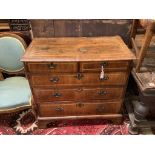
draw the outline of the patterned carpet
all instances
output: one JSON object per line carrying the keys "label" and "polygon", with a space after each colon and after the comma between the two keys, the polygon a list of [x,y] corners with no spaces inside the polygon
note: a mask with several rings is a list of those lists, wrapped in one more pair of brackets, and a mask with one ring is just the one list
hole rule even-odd
{"label": "patterned carpet", "polygon": [[18,134],[18,135],[22,134],[31,135],[127,135],[128,133],[128,123],[127,118],[122,125],[114,125],[109,121],[99,119],[93,120],[74,120],[58,121],[52,122],[51,126],[49,128],[45,129],[38,129],[37,124],[37,122],[33,113],[30,109],[26,111],[22,111],[21,113],[17,113],[12,116],[8,115],[1,115],[0,118],[0,134],[3,135],[13,135]]}

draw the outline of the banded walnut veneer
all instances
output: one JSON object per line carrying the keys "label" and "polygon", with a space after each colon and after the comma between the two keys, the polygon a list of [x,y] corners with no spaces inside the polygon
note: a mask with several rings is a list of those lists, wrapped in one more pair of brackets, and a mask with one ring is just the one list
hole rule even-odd
{"label": "banded walnut veneer", "polygon": [[[53,120],[61,119],[88,118],[103,118],[120,121],[122,117],[122,105],[129,75],[131,67],[131,61],[136,58],[127,47],[119,36],[114,37],[100,37],[84,38],[86,37],[78,38],[35,38],[27,49],[25,54],[22,59],[25,65],[26,72],[32,91],[34,99],[34,103],[36,106],[36,110],[38,117],[39,127],[42,128],[44,127]],[[100,78],[101,71],[104,73],[102,78]]]}

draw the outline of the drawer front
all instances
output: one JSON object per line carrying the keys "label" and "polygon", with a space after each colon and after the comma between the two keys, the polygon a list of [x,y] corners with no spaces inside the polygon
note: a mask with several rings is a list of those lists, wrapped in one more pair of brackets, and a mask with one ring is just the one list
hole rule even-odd
{"label": "drawer front", "polygon": [[79,101],[96,100],[107,100],[119,99],[122,97],[124,89],[125,88],[122,87],[118,88],[86,88],[68,89],[33,89],[38,102],[41,101],[45,102],[56,101],[67,101],[65,100],[72,101],[76,101],[81,100]]}
{"label": "drawer front", "polygon": [[94,115],[109,114],[113,113],[111,114],[119,113],[121,108],[121,101],[113,102],[103,102],[99,101],[101,102],[87,103],[85,103],[81,102],[64,104],[54,103],[53,102],[49,103],[39,104],[39,115],[42,117],[50,117],[67,116],[71,116],[88,115]]}
{"label": "drawer front", "polygon": [[128,76],[127,72],[112,72],[114,73],[109,73],[105,74],[105,79],[101,80],[100,79],[100,73],[84,73],[79,75],[77,74],[63,74],[45,75],[32,75],[31,78],[32,84],[35,86],[93,86],[97,85],[98,86],[115,85],[124,85],[126,84],[127,76]]}
{"label": "drawer front", "polygon": [[28,68],[29,72],[34,73],[55,73],[59,72],[63,73],[62,72],[64,73],[77,72],[77,63],[72,62],[74,63],[67,62],[69,63],[61,62],[58,63],[56,62],[51,63],[53,62],[49,63],[28,63]]}
{"label": "drawer front", "polygon": [[80,66],[81,72],[100,72],[101,70],[101,66],[103,66],[105,71],[114,71],[127,70],[129,65],[129,62],[127,61],[105,61],[103,62],[86,62],[80,63]]}

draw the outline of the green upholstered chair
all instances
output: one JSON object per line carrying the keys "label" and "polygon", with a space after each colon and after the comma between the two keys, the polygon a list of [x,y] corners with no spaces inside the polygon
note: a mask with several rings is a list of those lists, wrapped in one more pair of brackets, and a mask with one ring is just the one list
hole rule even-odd
{"label": "green upholstered chair", "polygon": [[[5,113],[14,112],[31,107],[31,92],[28,81],[25,77],[19,76],[19,74],[24,73],[24,66],[20,59],[23,54],[24,53],[27,46],[25,42],[22,38],[15,34],[7,33],[1,33],[0,36],[0,113]],[[16,75],[5,79],[4,79],[2,74],[3,72],[9,74],[13,74]]]}

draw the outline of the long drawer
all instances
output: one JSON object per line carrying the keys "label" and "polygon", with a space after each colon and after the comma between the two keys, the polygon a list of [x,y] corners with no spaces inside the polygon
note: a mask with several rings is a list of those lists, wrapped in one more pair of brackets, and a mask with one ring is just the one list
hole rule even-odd
{"label": "long drawer", "polygon": [[115,114],[120,112],[122,101],[119,100],[115,102],[108,102],[98,101],[90,103],[90,102],[85,103],[81,102],[71,103],[59,104],[59,102],[55,103],[51,102],[42,104],[39,104],[39,116],[42,117],[50,117],[67,116],[71,116],[88,115],[93,115],[110,114]]}
{"label": "long drawer", "polygon": [[65,100],[72,101],[76,101],[80,100],[84,101],[91,100],[108,100],[119,99],[122,97],[124,89],[123,87],[117,88],[118,87],[114,88],[84,88],[66,89],[42,89],[34,88],[34,93],[36,97],[37,101],[41,101],[45,102],[52,101],[67,101]]}
{"label": "long drawer", "polygon": [[127,76],[128,76],[127,72],[111,72],[105,74],[105,78],[101,80],[100,77],[100,73],[84,73],[76,74],[78,73],[72,74],[58,74],[44,75],[46,74],[38,75],[32,75],[31,77],[31,81],[33,86],[98,86],[115,85],[124,85],[126,84]]}

